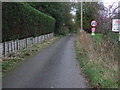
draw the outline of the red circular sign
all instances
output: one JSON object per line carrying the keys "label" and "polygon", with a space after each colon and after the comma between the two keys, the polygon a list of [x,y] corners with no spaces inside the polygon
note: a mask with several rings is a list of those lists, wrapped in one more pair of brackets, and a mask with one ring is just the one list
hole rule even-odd
{"label": "red circular sign", "polygon": [[96,27],[98,24],[96,20],[92,20],[94,21],[91,21],[91,25],[92,27]]}

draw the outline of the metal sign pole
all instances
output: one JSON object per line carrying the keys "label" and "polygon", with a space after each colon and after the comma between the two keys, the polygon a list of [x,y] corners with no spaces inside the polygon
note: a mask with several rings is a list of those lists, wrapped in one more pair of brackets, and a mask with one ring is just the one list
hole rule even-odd
{"label": "metal sign pole", "polygon": [[119,42],[120,40],[120,26],[119,28]]}
{"label": "metal sign pole", "polygon": [[118,22],[118,26],[119,34],[119,40],[118,40],[120,43],[120,27]]}

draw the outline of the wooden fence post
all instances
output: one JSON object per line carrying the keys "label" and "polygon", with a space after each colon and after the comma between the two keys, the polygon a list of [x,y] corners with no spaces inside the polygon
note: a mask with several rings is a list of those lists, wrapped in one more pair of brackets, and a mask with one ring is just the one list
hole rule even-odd
{"label": "wooden fence post", "polygon": [[13,51],[12,44],[12,40],[10,44],[11,44],[11,53]]}
{"label": "wooden fence post", "polygon": [[40,43],[41,41],[41,35],[40,37]]}
{"label": "wooden fence post", "polygon": [[15,40],[13,41],[14,45],[14,52],[15,50]]}
{"label": "wooden fence post", "polygon": [[27,47],[27,37],[25,40],[26,44],[26,49]]}
{"label": "wooden fence post", "polygon": [[45,35],[42,36],[44,37],[43,41],[45,41]]}
{"label": "wooden fence post", "polygon": [[7,43],[7,51],[9,55],[9,40]]}
{"label": "wooden fence post", "polygon": [[18,51],[18,38],[16,41],[16,48]]}
{"label": "wooden fence post", "polygon": [[3,55],[5,58],[6,53],[5,55],[5,42],[3,42]]}
{"label": "wooden fence post", "polygon": [[20,39],[19,41],[19,51],[20,49]]}
{"label": "wooden fence post", "polygon": [[47,34],[47,39],[49,39],[49,34]]}
{"label": "wooden fence post", "polygon": [[38,42],[38,35],[37,37],[37,44]]}
{"label": "wooden fence post", "polygon": [[33,43],[33,36],[32,38],[32,45]]}
{"label": "wooden fence post", "polygon": [[47,34],[48,40],[49,38],[49,34]]}

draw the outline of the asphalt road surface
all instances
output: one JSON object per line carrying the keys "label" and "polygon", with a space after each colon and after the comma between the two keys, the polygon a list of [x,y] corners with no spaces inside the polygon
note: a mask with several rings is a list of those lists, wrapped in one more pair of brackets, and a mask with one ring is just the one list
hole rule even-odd
{"label": "asphalt road surface", "polygon": [[75,36],[71,36],[69,35],[62,38],[56,42],[52,45],[44,49],[30,59],[26,61],[15,69],[14,71],[10,72],[7,76],[3,78],[3,88],[86,88],[87,86],[83,77],[81,73],[79,65],[76,59],[75,50],[74,46]]}

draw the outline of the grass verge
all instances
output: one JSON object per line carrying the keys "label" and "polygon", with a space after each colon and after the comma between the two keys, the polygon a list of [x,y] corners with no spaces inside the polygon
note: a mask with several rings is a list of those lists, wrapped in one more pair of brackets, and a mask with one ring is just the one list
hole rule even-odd
{"label": "grass verge", "polygon": [[87,33],[84,32],[81,32],[77,38],[76,41],[76,51],[77,59],[83,71],[84,74],[85,72],[86,78],[89,80],[87,80],[90,85],[90,87],[95,88],[118,88],[118,64],[117,60],[114,59],[116,58],[112,58],[112,55],[114,55],[114,51],[113,53],[111,50],[106,52],[106,48],[108,48],[109,47],[105,47],[104,44],[107,44],[102,40],[101,36],[102,37],[101,35],[97,35],[94,37],[94,41]]}
{"label": "grass verge", "polygon": [[53,43],[61,37],[56,36],[58,37],[54,37],[48,40],[44,41],[41,43],[35,44],[31,46],[28,47],[28,48],[20,50],[21,51],[16,52],[11,54],[10,57],[6,57],[2,58],[2,76],[5,76],[5,74],[13,69],[19,64],[26,60],[27,60],[39,52],[40,52],[40,50],[46,47],[47,47]]}

